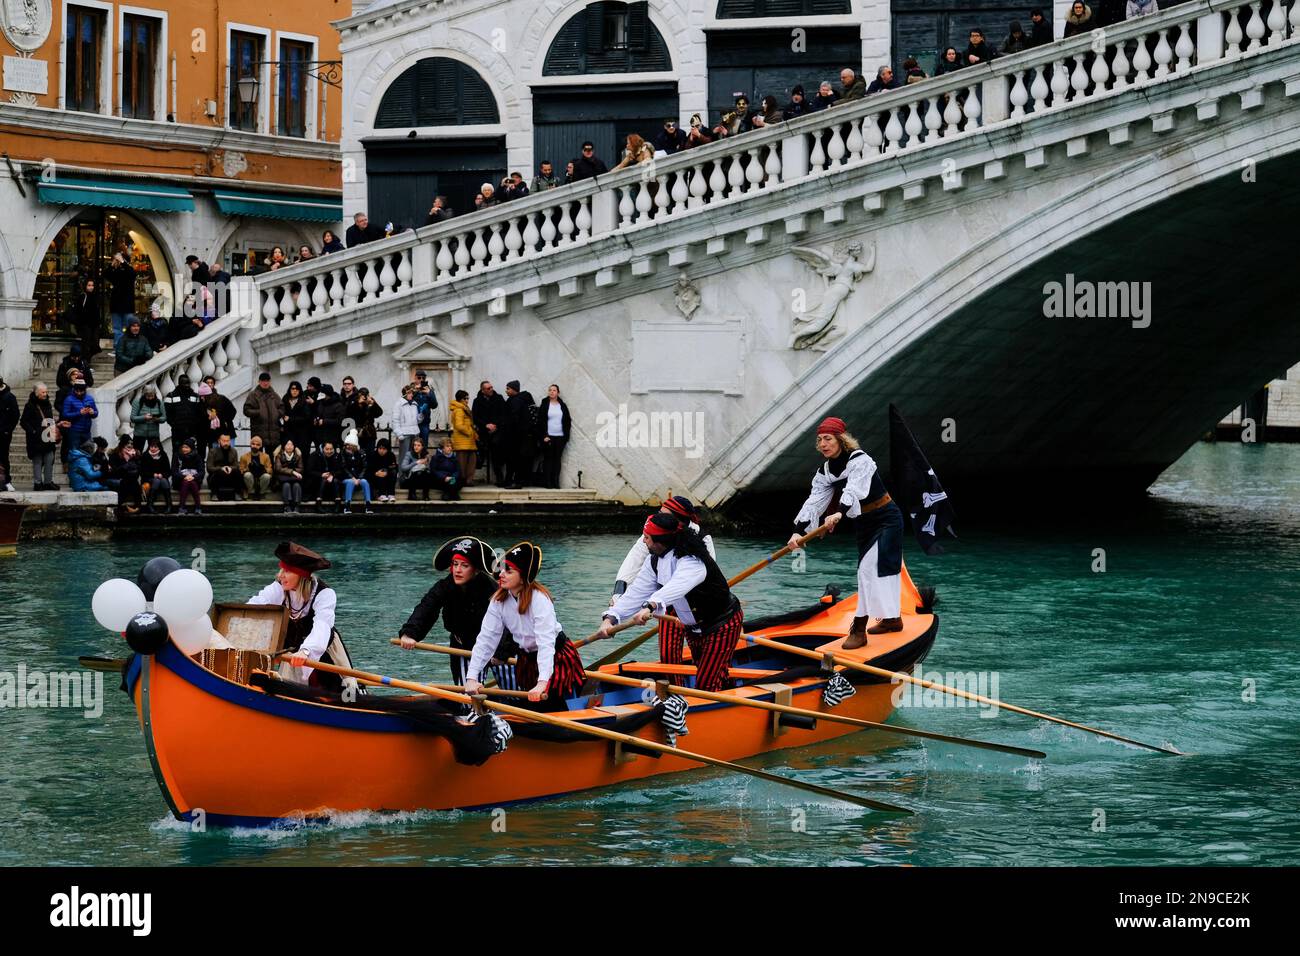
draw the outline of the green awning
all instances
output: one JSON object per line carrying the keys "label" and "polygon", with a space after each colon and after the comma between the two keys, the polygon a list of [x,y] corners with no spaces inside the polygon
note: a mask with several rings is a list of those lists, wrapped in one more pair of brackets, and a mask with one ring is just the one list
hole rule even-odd
{"label": "green awning", "polygon": [[38,198],[42,202],[56,204],[77,205],[162,212],[193,212],[195,208],[193,195],[186,189],[143,180],[93,180],[60,177],[51,181],[37,181]]}
{"label": "green awning", "polygon": [[239,192],[232,191],[214,190],[213,195],[219,209],[223,214],[284,220],[306,221],[333,224],[343,220],[343,211],[341,199],[335,200],[324,197],[298,194]]}

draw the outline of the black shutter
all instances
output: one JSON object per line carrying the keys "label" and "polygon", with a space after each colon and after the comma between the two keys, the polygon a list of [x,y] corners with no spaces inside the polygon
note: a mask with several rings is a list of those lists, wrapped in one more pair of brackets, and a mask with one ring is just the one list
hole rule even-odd
{"label": "black shutter", "polygon": [[497,123],[499,119],[496,103],[487,84],[479,74],[464,64],[459,64],[461,79],[460,101],[462,112],[461,122],[468,124],[478,124]]}
{"label": "black shutter", "polygon": [[405,72],[395,81],[390,86],[384,95],[376,119],[376,128],[398,128],[416,125],[413,94],[415,86],[414,69]]}
{"label": "black shutter", "polygon": [[585,51],[588,55],[598,55],[604,50],[604,2],[596,2],[587,6],[583,12],[585,31],[584,39]]}
{"label": "black shutter", "polygon": [[648,11],[648,2],[641,0],[629,4],[627,14],[627,39],[628,49],[632,51],[643,51],[647,49],[649,44],[650,30]]}

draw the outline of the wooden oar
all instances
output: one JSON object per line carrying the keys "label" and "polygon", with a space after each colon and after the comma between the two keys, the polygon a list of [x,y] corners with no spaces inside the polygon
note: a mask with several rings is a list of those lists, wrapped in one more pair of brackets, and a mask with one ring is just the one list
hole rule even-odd
{"label": "wooden oar", "polygon": [[113,672],[120,672],[128,662],[124,659],[115,659],[92,656],[78,656],[78,663],[85,668],[98,671]]}
{"label": "wooden oar", "polygon": [[[827,712],[801,708],[727,694],[668,684],[667,690],[681,696],[741,705],[775,712],[807,717],[912,737],[917,737],[997,751],[1038,759],[1047,759],[1045,752],[1007,745],[897,726]],[[645,686],[647,681],[603,672],[585,671],[587,676],[603,682],[628,686]]]}
{"label": "wooden oar", "polygon": [[[906,674],[862,663],[832,654],[835,663],[862,672],[910,683],[1006,710],[1070,727],[1132,745],[1162,753],[1174,755],[1185,755],[1180,751],[1147,743],[1096,728],[1084,725],[959,689],[936,683]],[[754,635],[746,634],[743,639],[749,642],[798,656],[821,660],[825,656],[823,652],[801,648]]]}
{"label": "wooden oar", "polygon": [[[715,757],[683,750],[653,741],[541,712],[484,699],[482,705],[495,711],[523,719],[568,729],[591,736],[650,750],[703,764],[722,768],[871,809],[911,815],[912,811],[906,808],[741,765]],[[323,663],[315,662],[313,668],[427,694],[430,696],[469,705],[476,701],[469,696],[422,684]]]}
{"label": "wooden oar", "polygon": [[[814,718],[897,734],[1004,752],[1037,759],[1046,759],[1046,754],[1040,751],[880,723],[841,715],[806,709],[669,684],[667,690],[680,695]],[[588,680],[630,686],[646,686],[646,679],[639,679],[586,669],[584,673]],[[461,656],[470,653],[461,649],[435,644],[417,643],[414,649]]]}
{"label": "wooden oar", "polygon": [[[601,658],[592,665],[595,668],[618,661],[658,632],[658,626],[655,626],[619,648]],[[728,580],[728,587],[732,587],[791,553],[795,549],[787,545],[766,558],[756,563]],[[826,534],[829,529],[823,524],[798,539],[801,547],[809,542]],[[632,622],[628,621],[616,628],[621,629]],[[587,641],[598,639],[599,632]]]}

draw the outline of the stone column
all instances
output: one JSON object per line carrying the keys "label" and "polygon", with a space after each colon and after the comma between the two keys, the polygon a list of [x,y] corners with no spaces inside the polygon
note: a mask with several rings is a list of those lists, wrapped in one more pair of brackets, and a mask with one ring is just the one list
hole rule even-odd
{"label": "stone column", "polygon": [[35,299],[15,298],[0,298],[0,376],[13,388],[27,382],[31,377],[31,333],[32,313],[36,305]]}

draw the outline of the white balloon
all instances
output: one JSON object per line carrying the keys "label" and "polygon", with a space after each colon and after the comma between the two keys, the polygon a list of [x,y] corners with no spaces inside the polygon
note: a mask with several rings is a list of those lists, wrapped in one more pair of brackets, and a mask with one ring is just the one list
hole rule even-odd
{"label": "white balloon", "polygon": [[210,583],[203,574],[191,569],[179,569],[168,574],[158,585],[153,602],[155,611],[172,627],[194,621],[198,616],[206,614],[213,600],[213,591]]}
{"label": "white balloon", "polygon": [[118,633],[122,633],[133,616],[145,610],[146,603],[144,594],[135,583],[126,579],[117,578],[103,582],[96,590],[92,598],[92,611],[96,620],[101,626]]}
{"label": "white balloon", "polygon": [[208,647],[212,631],[211,622],[205,613],[204,615],[176,626],[170,626],[170,635],[178,647],[188,656],[193,656]]}

